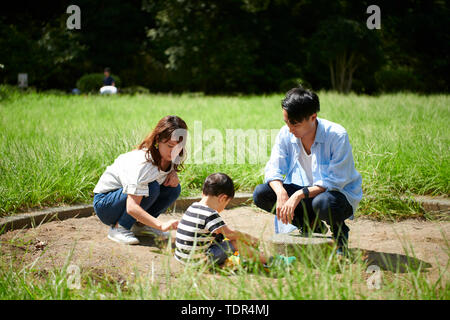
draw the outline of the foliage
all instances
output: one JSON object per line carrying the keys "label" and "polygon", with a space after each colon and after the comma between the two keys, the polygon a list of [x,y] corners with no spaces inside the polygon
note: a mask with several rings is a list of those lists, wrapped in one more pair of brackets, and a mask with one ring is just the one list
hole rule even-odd
{"label": "foliage", "polygon": [[372,65],[376,69],[381,63],[382,56],[377,35],[366,27],[364,23],[356,21],[340,18],[335,18],[325,21],[320,25],[318,30],[311,38],[309,54],[309,67],[318,72],[321,70],[315,64],[322,64],[328,66],[332,89],[340,92],[347,93],[351,90],[354,75],[360,65]]}
{"label": "foliage", "polygon": [[14,86],[5,84],[4,85],[0,85],[0,101],[9,99],[13,98],[17,98],[20,94],[20,90],[18,86]]}
{"label": "foliage", "polygon": [[404,67],[398,67],[394,69],[388,68],[384,68],[379,71],[375,74],[375,79],[378,87],[380,91],[387,92],[405,91],[407,90],[412,91],[421,90],[421,85],[419,80],[412,70]]}
{"label": "foliage", "polygon": [[424,92],[449,92],[448,78],[450,63],[449,3],[444,1],[406,0],[400,3],[384,0],[378,1],[382,13],[380,30],[368,30],[366,25],[368,1],[282,0],[228,0],[218,1],[196,0],[131,0],[126,2],[118,0],[80,1],[76,2],[82,9],[82,30],[66,30],[67,2],[13,3],[0,13],[0,64],[5,65],[0,71],[0,83],[16,84],[18,72],[28,72],[30,84],[40,90],[54,88],[70,91],[83,74],[99,72],[107,66],[120,75],[127,86],[143,86],[153,91],[223,93],[266,93],[280,90],[282,82],[298,78],[309,83],[313,89],[334,89],[345,92],[352,90],[359,93],[375,93],[385,89],[378,87],[374,75],[381,70],[395,70],[406,68],[418,78],[421,84],[416,88],[414,82],[406,89]]}
{"label": "foliage", "polygon": [[300,78],[290,78],[292,79],[283,80],[280,84],[280,89],[279,91],[284,93],[295,87],[297,87],[300,85],[301,85],[306,88],[310,88],[311,85],[306,81]]}
{"label": "foliage", "polygon": [[125,87],[120,89],[120,93],[123,94],[133,95],[138,94],[148,94],[150,93],[149,89],[146,88],[141,86],[133,86],[129,87]]}

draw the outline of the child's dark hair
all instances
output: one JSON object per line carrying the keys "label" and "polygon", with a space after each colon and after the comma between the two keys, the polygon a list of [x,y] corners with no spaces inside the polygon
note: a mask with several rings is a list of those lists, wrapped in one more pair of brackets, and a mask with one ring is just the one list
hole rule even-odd
{"label": "child's dark hair", "polygon": [[233,198],[235,194],[234,185],[232,179],[227,175],[223,173],[213,173],[206,178],[202,190],[204,195],[217,196],[221,194],[225,194],[228,198]]}
{"label": "child's dark hair", "polygon": [[105,67],[104,72],[106,72],[111,73],[111,69],[109,67]]}
{"label": "child's dark hair", "polygon": [[300,86],[292,89],[287,92],[286,97],[282,101],[282,108],[286,111],[288,116],[289,122],[293,124],[301,122],[320,110],[320,104],[318,96],[313,92],[309,90],[305,89],[300,85]]}

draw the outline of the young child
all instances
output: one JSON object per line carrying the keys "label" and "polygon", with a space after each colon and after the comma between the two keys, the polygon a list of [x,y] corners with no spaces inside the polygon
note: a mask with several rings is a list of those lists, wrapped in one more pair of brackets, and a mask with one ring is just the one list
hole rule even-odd
{"label": "young child", "polygon": [[[258,259],[265,267],[269,267],[274,263],[280,263],[288,265],[294,261],[295,257],[286,257],[279,255],[267,259],[262,253],[254,254],[258,247],[258,239],[248,234],[233,229],[226,225],[218,213],[222,212],[234,196],[234,185],[232,180],[228,175],[221,173],[215,173],[208,176],[204,182],[201,201],[193,203],[186,211],[178,225],[176,236],[176,243],[175,258],[182,263],[189,262],[195,264],[205,263],[208,259],[215,264],[222,265],[226,260],[230,256],[237,250],[242,257],[251,260]],[[224,240],[225,237],[230,240]]]}

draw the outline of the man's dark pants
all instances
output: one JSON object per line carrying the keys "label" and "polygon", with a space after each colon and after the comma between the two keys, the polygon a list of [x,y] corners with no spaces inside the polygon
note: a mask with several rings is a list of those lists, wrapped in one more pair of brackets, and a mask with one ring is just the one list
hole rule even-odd
{"label": "man's dark pants", "polygon": [[[319,220],[325,221],[329,225],[334,238],[339,242],[345,239],[340,238],[343,233],[347,233],[349,229],[344,220],[350,217],[353,213],[352,207],[346,198],[341,192],[335,191],[325,191],[312,198],[302,199],[294,211],[294,217],[292,224],[304,231],[314,223],[317,227]],[[260,208],[266,211],[276,213],[275,206],[277,198],[275,193],[268,183],[258,185],[254,191],[253,195],[254,203]],[[286,190],[289,197],[297,191],[304,187],[293,184],[283,184],[284,189]]]}

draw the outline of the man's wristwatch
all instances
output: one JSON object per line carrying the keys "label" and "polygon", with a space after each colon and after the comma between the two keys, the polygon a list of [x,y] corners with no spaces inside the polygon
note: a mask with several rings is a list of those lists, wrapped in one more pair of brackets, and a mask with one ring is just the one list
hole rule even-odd
{"label": "man's wristwatch", "polygon": [[309,192],[308,187],[304,187],[303,189],[302,187],[302,191],[305,197],[305,199],[309,198]]}

